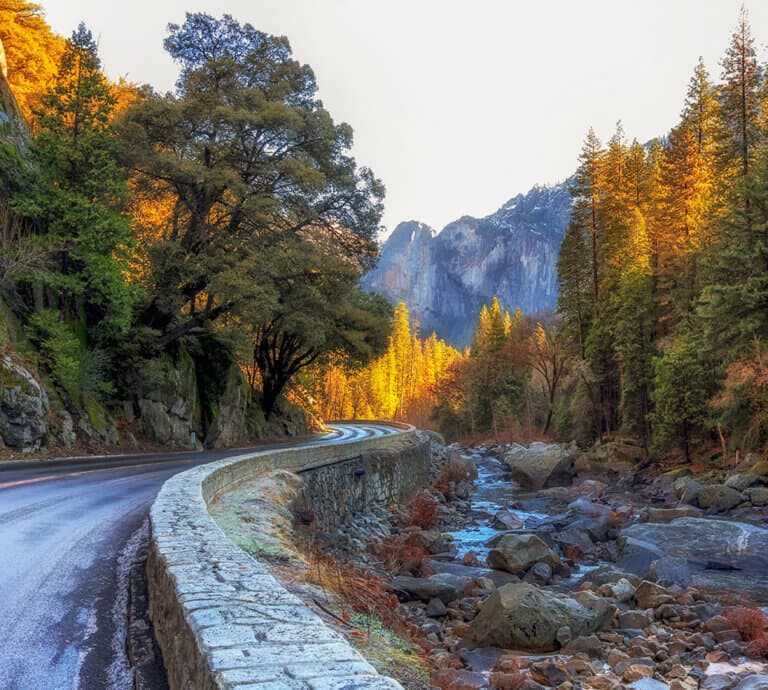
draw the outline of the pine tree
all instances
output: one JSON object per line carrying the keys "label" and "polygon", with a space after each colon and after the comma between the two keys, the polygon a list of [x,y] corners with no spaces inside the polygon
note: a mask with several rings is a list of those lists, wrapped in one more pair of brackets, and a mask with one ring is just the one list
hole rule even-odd
{"label": "pine tree", "polygon": [[17,200],[17,206],[44,227],[47,239],[57,258],[57,270],[52,276],[54,291],[48,298],[60,312],[63,319],[74,322],[84,313],[93,335],[111,338],[126,333],[130,324],[132,301],[131,291],[124,278],[127,262],[127,249],[133,240],[129,222],[123,210],[127,193],[125,175],[119,163],[120,146],[110,123],[115,101],[108,83],[101,70],[95,42],[90,31],[82,23],[66,44],[54,89],[43,97],[41,108],[37,114],[38,134],[33,151],[42,171],[43,184]]}
{"label": "pine tree", "polygon": [[746,178],[755,151],[759,130],[760,94],[760,71],[757,61],[753,38],[749,24],[746,8],[742,6],[738,22],[729,46],[721,63],[723,84],[720,93],[722,132],[722,159],[721,164],[723,172],[736,170],[742,178]]}
{"label": "pine tree", "polygon": [[600,282],[599,263],[599,249],[602,238],[600,223],[601,188],[602,180],[602,167],[604,152],[600,141],[591,127],[584,142],[579,159],[580,163],[570,190],[573,198],[573,205],[571,215],[571,224],[589,237],[590,247],[589,263],[591,275],[592,310],[597,313],[599,301]]}

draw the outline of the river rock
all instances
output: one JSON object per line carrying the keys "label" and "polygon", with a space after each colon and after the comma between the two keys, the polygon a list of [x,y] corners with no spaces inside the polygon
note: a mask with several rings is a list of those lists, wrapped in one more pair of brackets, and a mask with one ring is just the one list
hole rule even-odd
{"label": "river rock", "polygon": [[724,486],[735,489],[738,491],[743,491],[751,487],[761,485],[763,484],[763,478],[757,475],[749,473],[736,473],[728,477],[724,483]]}
{"label": "river rock", "polygon": [[647,574],[648,578],[653,581],[662,586],[667,586],[677,585],[683,587],[687,587],[691,581],[691,572],[688,563],[685,559],[671,556],[666,556],[653,562],[650,567]]}
{"label": "river rock", "polygon": [[689,477],[684,477],[675,481],[674,486],[681,503],[692,505],[698,505],[698,497],[704,486],[702,483]]}
{"label": "river rock", "polygon": [[755,674],[742,679],[737,685],[734,690],[768,690],[768,675],[760,674]]}
{"label": "river rock", "polygon": [[620,569],[641,577],[645,577],[652,563],[666,555],[661,547],[655,544],[649,539],[644,539],[633,535],[635,534],[625,529],[621,554],[617,564]]}
{"label": "river rock", "polygon": [[49,406],[47,393],[30,371],[6,354],[0,360],[0,437],[5,445],[17,450],[37,449],[45,442],[48,430],[47,417]]}
{"label": "river rock", "polygon": [[504,454],[504,460],[510,467],[513,480],[517,482],[526,489],[538,490],[544,488],[570,485],[574,475],[573,460],[580,453],[575,443],[567,446],[558,444],[548,444],[536,442],[527,447],[520,445],[515,445]]}
{"label": "river rock", "polygon": [[723,485],[709,485],[703,487],[699,492],[697,498],[697,502],[700,507],[712,512],[722,512],[730,509],[742,502],[741,492],[733,488]]}
{"label": "river rock", "polygon": [[536,651],[549,651],[559,648],[558,633],[564,626],[569,627],[574,637],[587,635],[600,629],[605,623],[604,612],[587,608],[574,599],[525,583],[512,583],[499,588],[486,601],[478,615],[472,623],[462,643],[466,647],[471,648],[488,646]]}
{"label": "river rock", "polygon": [[407,576],[398,576],[392,579],[392,586],[396,591],[400,591],[426,602],[436,598],[447,604],[457,599],[469,580],[465,578],[444,573],[440,573],[426,578],[422,578]]}
{"label": "river rock", "polygon": [[630,683],[627,687],[633,690],[669,690],[670,686],[669,684],[656,680],[650,677],[645,677]]}
{"label": "river rock", "polygon": [[768,505],[768,487],[759,486],[757,487],[753,487],[745,490],[744,493],[745,498],[755,506],[763,506]]}
{"label": "river rock", "polygon": [[649,581],[643,581],[637,588],[634,595],[637,603],[641,608],[656,608],[668,603],[674,603],[674,598],[661,586]]}
{"label": "river rock", "polygon": [[625,528],[621,533],[631,538],[652,545],[667,554],[686,559],[691,566],[708,567],[722,570],[731,568],[762,574],[768,570],[768,530],[749,524],[733,521],[713,519],[681,518],[666,524],[652,523],[638,523]]}
{"label": "river rock", "polygon": [[524,528],[524,521],[514,513],[506,510],[501,510],[496,513],[492,519],[491,524],[494,529],[505,530],[514,530]]}
{"label": "river rock", "polygon": [[534,534],[507,534],[502,537],[496,545],[488,554],[487,562],[490,567],[504,570],[513,574],[519,574],[527,571],[530,567],[539,562],[545,563],[555,570],[560,569],[562,565],[561,559],[544,541]]}
{"label": "river rock", "polygon": [[652,522],[670,522],[675,519],[683,517],[702,517],[705,513],[700,509],[691,505],[682,505],[672,508],[664,508],[650,507],[643,511],[643,517],[645,521]]}

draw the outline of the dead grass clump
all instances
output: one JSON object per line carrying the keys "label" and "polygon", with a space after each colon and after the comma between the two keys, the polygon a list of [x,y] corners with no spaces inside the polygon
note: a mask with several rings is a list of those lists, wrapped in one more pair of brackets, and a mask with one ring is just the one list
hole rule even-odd
{"label": "dead grass clump", "polygon": [[429,553],[425,546],[413,542],[408,534],[399,534],[384,538],[378,544],[372,545],[371,550],[381,561],[383,568],[391,573],[418,576],[427,576],[433,573],[428,563]]}
{"label": "dead grass clump", "polygon": [[738,606],[726,610],[724,614],[726,618],[730,621],[734,628],[740,632],[744,640],[749,642],[761,639],[765,639],[768,626],[768,617],[760,609],[746,606]]}
{"label": "dead grass clump", "polygon": [[435,498],[426,493],[419,493],[412,502],[407,520],[407,526],[416,526],[425,530],[431,529],[436,524],[439,512],[439,503]]}
{"label": "dead grass clump", "polygon": [[474,465],[455,456],[448,459],[441,467],[434,484],[434,488],[447,498],[453,493],[453,490],[457,484],[463,481],[471,481],[477,478],[477,471]]}

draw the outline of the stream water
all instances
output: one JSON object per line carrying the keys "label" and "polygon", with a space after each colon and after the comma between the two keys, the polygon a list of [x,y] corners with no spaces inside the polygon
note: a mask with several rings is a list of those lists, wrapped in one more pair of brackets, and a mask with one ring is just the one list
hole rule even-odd
{"label": "stream water", "polygon": [[[690,584],[721,592],[728,592],[744,596],[765,606],[768,602],[768,528],[728,519],[688,518],[668,525],[645,523],[638,529],[643,531],[642,537],[662,549],[667,555],[686,559],[690,568]],[[502,461],[483,453],[471,453],[479,472],[470,498],[471,506],[466,526],[449,532],[457,551],[455,560],[451,563],[443,563],[437,569],[449,572],[468,572],[458,565],[469,551],[476,555],[480,568],[488,569],[485,563],[490,549],[489,542],[506,531],[494,525],[494,515],[502,511],[520,520],[519,530],[535,530],[543,527],[558,517],[562,518],[567,506],[548,497],[542,497],[524,490],[512,480],[508,469]],[[565,588],[573,586],[590,571],[606,563],[579,564],[570,578],[558,583]],[[746,552],[755,555],[751,562],[733,561],[734,557]]]}

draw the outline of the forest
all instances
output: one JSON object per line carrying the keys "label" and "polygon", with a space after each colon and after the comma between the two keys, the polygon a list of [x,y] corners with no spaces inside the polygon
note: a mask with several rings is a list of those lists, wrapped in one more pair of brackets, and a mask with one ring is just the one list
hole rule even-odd
{"label": "forest", "polygon": [[444,382],[437,411],[438,422],[460,434],[512,426],[588,445],[598,439],[621,437],[634,440],[649,457],[680,456],[689,461],[701,453],[721,453],[724,461],[764,447],[768,441],[768,91],[768,66],[760,63],[746,13],[743,9],[715,79],[698,60],[683,98],[680,119],[668,133],[649,142],[628,141],[620,122],[605,145],[590,128],[571,184],[572,212],[558,262],[560,294],[557,315],[506,334],[497,323],[490,341],[477,335],[489,330],[480,322],[470,353]]}
{"label": "forest", "polygon": [[182,24],[169,26],[165,48],[180,68],[175,92],[161,95],[148,86],[110,82],[103,73],[94,36],[83,23],[65,40],[49,30],[38,4],[11,0],[0,8],[0,37],[4,46],[8,85],[4,87],[0,259],[6,350],[44,382],[52,402],[70,420],[104,428],[121,417],[163,417],[143,430],[163,442],[180,419],[205,436],[221,416],[224,388],[234,378],[230,398],[245,418],[235,436],[258,435],[281,408],[287,385],[298,372],[326,356],[360,365],[385,349],[392,309],[384,300],[359,290],[359,276],[375,261],[384,187],[369,169],[359,167],[349,153],[353,134],[349,125],[335,123],[318,98],[313,70],[294,59],[287,39],[268,35],[225,15],[188,14]]}
{"label": "forest", "polygon": [[[92,33],[82,24],[66,40],[52,32],[35,2],[9,0],[0,6],[0,31],[7,67],[0,155],[0,304],[5,352],[42,380],[56,409],[87,430],[138,418],[142,432],[163,443],[197,430],[206,443],[225,443],[265,434],[270,420],[300,411],[315,418],[396,418],[439,429],[452,439],[490,436],[574,438],[582,445],[619,436],[634,440],[649,457],[701,453],[744,454],[768,444],[768,67],[760,63],[746,12],[742,11],[716,77],[698,60],[683,98],[680,119],[670,131],[649,142],[629,141],[620,123],[605,144],[590,128],[571,182],[572,210],[558,265],[560,295],[557,314],[527,315],[489,295],[470,347],[461,353],[434,334],[422,334],[405,307],[361,291],[358,280],[376,261],[384,196],[384,184],[351,156],[352,128],[335,122],[318,97],[314,73],[294,58],[287,39],[268,35],[227,15],[188,14],[183,23],[169,25],[165,48],[180,68],[172,94],[104,76]],[[237,407],[240,426],[223,435],[220,417]]]}

